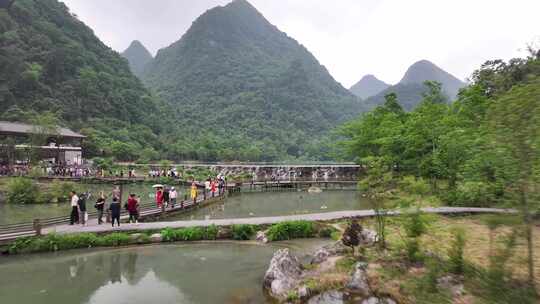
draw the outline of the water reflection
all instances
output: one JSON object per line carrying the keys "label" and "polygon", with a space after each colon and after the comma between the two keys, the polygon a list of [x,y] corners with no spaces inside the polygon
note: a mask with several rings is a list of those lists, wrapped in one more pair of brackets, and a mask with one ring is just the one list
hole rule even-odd
{"label": "water reflection", "polygon": [[[284,244],[276,244],[268,246],[227,243],[223,244],[200,244],[145,247],[87,253],[82,252],[74,253],[36,255],[28,257],[0,258],[0,303],[32,304],[37,303],[51,304],[64,303],[113,304],[126,303],[133,304],[154,303],[265,303],[266,300],[261,290],[262,278],[268,262],[275,250]],[[286,245],[300,254],[313,251],[315,247],[327,242],[319,240],[294,241]]]}

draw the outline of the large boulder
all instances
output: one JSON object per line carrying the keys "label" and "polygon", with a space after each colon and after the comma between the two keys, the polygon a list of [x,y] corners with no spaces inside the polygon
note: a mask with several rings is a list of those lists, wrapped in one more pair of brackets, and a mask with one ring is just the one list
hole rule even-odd
{"label": "large boulder", "polygon": [[328,291],[313,297],[306,303],[308,304],[343,304],[345,300],[345,294],[342,292],[334,290],[330,291]]}
{"label": "large boulder", "polygon": [[315,252],[314,256],[311,261],[311,264],[320,264],[327,260],[330,257],[335,256],[342,255],[350,251],[350,248],[344,245],[341,241],[338,241],[333,244],[327,245],[320,248]]}
{"label": "large boulder", "polygon": [[269,267],[264,276],[263,286],[269,293],[272,296],[279,299],[286,299],[289,293],[297,288],[301,279],[303,270],[301,265],[296,256],[292,255],[289,250],[286,248],[277,251],[272,258]]}
{"label": "large boulder", "polygon": [[352,292],[359,295],[366,296],[370,295],[370,287],[368,282],[367,269],[367,263],[359,262],[355,265],[355,270],[352,276],[346,287]]}
{"label": "large boulder", "polygon": [[256,236],[256,240],[259,242],[265,243],[269,243],[267,242],[269,241],[267,236],[265,232],[263,231],[258,231]]}
{"label": "large boulder", "polygon": [[369,229],[362,229],[362,231],[360,234],[360,245],[369,246],[371,246],[372,245],[378,241],[378,237],[377,232],[374,231]]}

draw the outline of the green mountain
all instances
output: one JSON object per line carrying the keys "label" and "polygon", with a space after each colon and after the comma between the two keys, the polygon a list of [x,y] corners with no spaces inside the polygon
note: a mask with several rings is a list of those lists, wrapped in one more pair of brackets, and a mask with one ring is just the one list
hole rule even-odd
{"label": "green mountain", "polygon": [[136,76],[140,77],[143,72],[145,67],[153,58],[151,54],[141,42],[135,39],[125,51],[121,53],[122,57],[126,58],[128,60],[131,70]]}
{"label": "green mountain", "polygon": [[399,83],[384,90],[376,95],[371,97],[366,100],[366,104],[371,108],[384,103],[384,95],[391,93],[396,93],[400,104],[408,111],[412,110],[421,100],[426,88],[422,83],[429,80],[441,83],[443,91],[446,94],[450,101],[455,99],[460,89],[466,86],[466,84],[450,74],[429,61],[425,60],[421,60],[409,67],[404,76]]}
{"label": "green mountain", "polygon": [[248,147],[252,149],[248,158],[270,159],[305,156],[307,147],[311,145],[315,137],[319,137],[341,123],[356,116],[362,109],[362,104],[347,90],[334,80],[328,72],[307,49],[271,24],[251,5],[243,0],[236,0],[225,6],[210,9],[197,19],[180,40],[159,51],[155,58],[146,68],[142,78],[145,84],[176,108],[179,119],[176,123],[183,132],[170,141],[198,142],[202,146],[212,146],[208,142],[215,142],[235,157],[243,158],[239,151]]}
{"label": "green mountain", "polygon": [[386,89],[391,86],[390,85],[378,79],[373,75],[366,75],[358,82],[349,89],[353,94],[363,99],[366,99],[377,94]]}
{"label": "green mountain", "polygon": [[131,159],[137,156],[135,152],[150,144],[164,127],[160,119],[163,107],[144,87],[140,81],[131,73],[127,61],[114,51],[102,43],[87,26],[72,15],[64,4],[56,0],[17,0],[8,8],[0,8],[0,119],[15,120],[28,120],[29,114],[49,111],[57,113],[66,125],[77,130],[83,129],[88,136],[88,156],[99,154],[117,155],[121,158]]}

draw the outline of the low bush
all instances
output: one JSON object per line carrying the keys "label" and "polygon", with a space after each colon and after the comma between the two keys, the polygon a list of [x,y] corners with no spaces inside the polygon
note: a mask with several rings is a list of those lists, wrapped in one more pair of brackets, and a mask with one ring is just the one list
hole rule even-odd
{"label": "low bush", "polygon": [[238,240],[247,240],[251,239],[254,235],[256,231],[254,226],[252,225],[245,224],[242,224],[238,225],[233,225],[232,228],[233,239]]}
{"label": "low bush", "polygon": [[464,252],[465,242],[465,233],[464,229],[455,229],[452,233],[454,238],[453,239],[450,247],[448,251],[449,261],[449,271],[456,274],[463,274],[465,266],[464,255],[463,257]]}
{"label": "low bush", "polygon": [[130,243],[130,238],[128,234],[122,233],[111,233],[113,234],[108,234],[99,238],[97,242],[99,246],[109,247],[120,246],[126,245]]}
{"label": "low bush", "polygon": [[277,241],[293,239],[298,238],[307,238],[314,237],[316,232],[314,226],[312,222],[304,221],[290,221],[288,222],[284,222],[272,225],[268,231],[267,236],[270,241]]}
{"label": "low bush", "polygon": [[164,242],[187,241],[211,240],[215,240],[217,237],[218,230],[216,226],[212,225],[212,226],[206,228],[194,227],[178,229],[166,228],[161,231],[162,239]]}
{"label": "low bush", "polygon": [[405,215],[404,218],[403,227],[405,231],[407,236],[412,238],[420,236],[427,232],[430,224],[431,220],[430,216],[418,210],[413,211],[415,212],[411,212]]}
{"label": "low bush", "polygon": [[400,182],[399,184],[400,188],[407,192],[411,194],[421,195],[425,195],[429,193],[431,188],[430,187],[429,183],[428,183],[422,178],[417,178],[413,176],[405,176]]}
{"label": "low bush", "polygon": [[331,238],[333,233],[338,231],[335,227],[329,226],[325,226],[321,228],[320,228],[318,232],[318,236],[321,238]]}
{"label": "low bush", "polygon": [[483,182],[468,181],[466,182],[459,183],[456,189],[447,192],[443,197],[443,201],[449,205],[453,206],[474,207],[487,207],[495,203],[496,199],[496,190],[494,185]]}
{"label": "low bush", "polygon": [[37,184],[32,179],[20,177],[17,177],[10,180],[7,185],[6,202],[13,204],[33,204],[39,202],[38,196],[39,190]]}
{"label": "low bush", "polygon": [[207,240],[216,240],[219,232],[218,227],[214,225],[212,225],[206,228],[206,229],[204,238]]}

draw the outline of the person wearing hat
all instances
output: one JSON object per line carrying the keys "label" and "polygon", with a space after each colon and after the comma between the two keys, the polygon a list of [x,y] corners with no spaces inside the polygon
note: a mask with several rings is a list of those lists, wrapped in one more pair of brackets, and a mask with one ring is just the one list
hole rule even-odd
{"label": "person wearing hat", "polygon": [[177,190],[174,188],[176,187],[172,187],[169,193],[169,196],[171,205],[171,209],[174,209],[177,199],[178,195]]}

